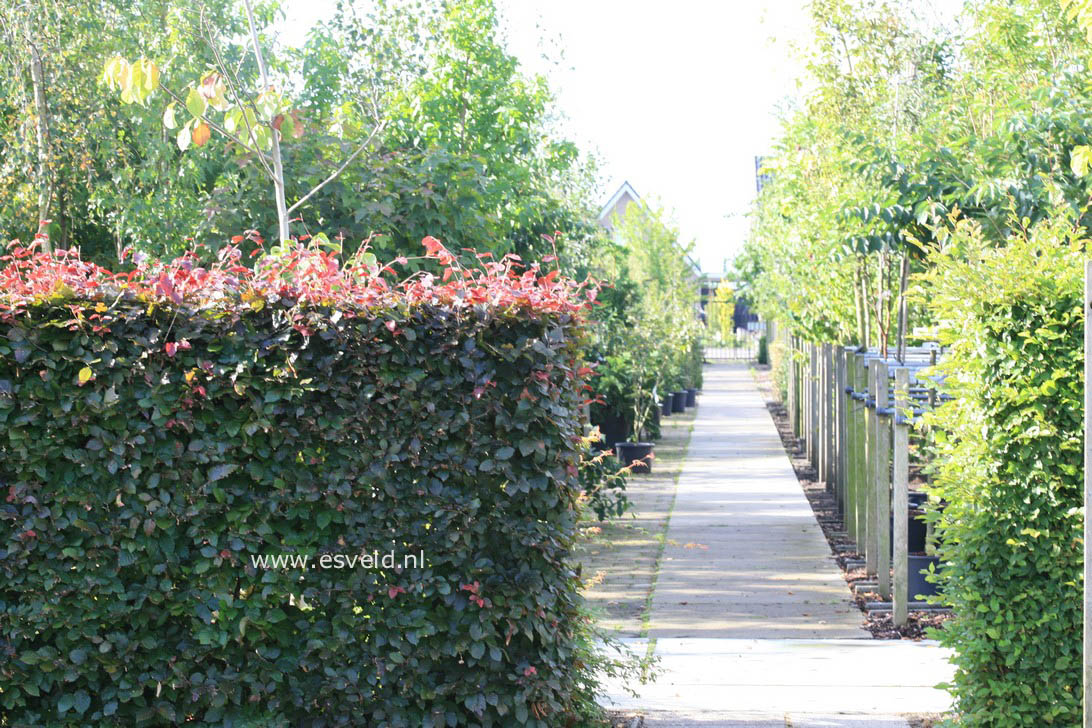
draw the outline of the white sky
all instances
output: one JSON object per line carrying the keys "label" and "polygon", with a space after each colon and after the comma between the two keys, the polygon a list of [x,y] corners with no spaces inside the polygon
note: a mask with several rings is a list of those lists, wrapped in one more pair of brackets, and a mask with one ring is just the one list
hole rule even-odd
{"label": "white sky", "polygon": [[[795,92],[795,81],[802,73],[791,45],[805,36],[808,20],[804,0],[499,0],[510,48],[529,72],[545,73],[558,99],[565,133],[584,148],[598,152],[602,166],[602,202],[626,179],[641,196],[673,210],[683,238],[696,241],[695,256],[705,271],[719,273],[743,243],[749,224],[745,216],[755,192],[754,156],[767,152],[777,131],[776,107]],[[333,0],[285,0],[287,43],[300,42],[314,20],[332,12]]]}

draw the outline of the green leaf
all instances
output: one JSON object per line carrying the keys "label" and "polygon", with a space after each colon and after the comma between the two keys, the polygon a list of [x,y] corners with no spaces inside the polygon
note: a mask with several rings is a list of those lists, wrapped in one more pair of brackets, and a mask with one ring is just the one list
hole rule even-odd
{"label": "green leaf", "polygon": [[[215,466],[209,470],[208,482],[215,482],[222,479],[238,469],[238,465],[234,463],[226,463]],[[236,425],[236,430],[239,428]]]}
{"label": "green leaf", "polygon": [[74,696],[74,706],[79,714],[83,714],[87,711],[91,703],[91,699],[87,692],[83,690],[78,690]]}
{"label": "green leaf", "polygon": [[203,116],[207,109],[207,103],[204,97],[200,94],[196,88],[191,87],[186,98],[186,107],[189,112],[195,119]]}
{"label": "green leaf", "polygon": [[1073,148],[1070,155],[1070,166],[1071,170],[1076,176],[1081,177],[1086,176],[1092,163],[1092,147],[1086,145],[1082,145]]}

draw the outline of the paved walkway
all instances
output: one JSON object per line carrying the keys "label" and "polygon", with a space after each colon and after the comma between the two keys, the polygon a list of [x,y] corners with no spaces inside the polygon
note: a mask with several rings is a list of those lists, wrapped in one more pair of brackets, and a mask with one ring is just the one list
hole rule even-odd
{"label": "paved walkway", "polygon": [[[635,699],[612,689],[614,706],[646,714],[645,726],[807,726],[906,727],[906,721],[891,714],[943,712],[950,706],[947,694],[931,686],[952,677],[945,651],[930,642],[876,641],[862,628],[863,614],[850,602],[850,593],[800,487],[746,364],[708,365],[689,452],[680,477],[663,560],[652,603],[648,632],[664,673]],[[635,648],[643,650],[648,641],[632,640]]]}

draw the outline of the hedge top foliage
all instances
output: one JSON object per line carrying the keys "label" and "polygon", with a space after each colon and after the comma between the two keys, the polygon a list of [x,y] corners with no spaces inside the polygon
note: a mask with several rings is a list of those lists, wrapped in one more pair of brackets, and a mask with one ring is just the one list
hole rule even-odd
{"label": "hedge top foliage", "polygon": [[[210,264],[202,266],[199,248],[167,262],[138,253],[132,254],[133,270],[118,274],[81,259],[78,250],[39,251],[39,241],[28,246],[12,241],[8,255],[0,257],[0,315],[5,321],[37,303],[69,298],[106,302],[115,299],[159,301],[211,310],[258,309],[277,300],[298,307],[324,307],[350,314],[416,304],[444,305],[459,308],[482,304],[496,308],[577,314],[596,300],[597,287],[589,282],[579,283],[560,275],[558,268],[544,273],[537,261],[526,266],[518,256],[510,254],[495,262],[490,253],[472,253],[478,265],[466,267],[437,239],[429,235],[421,241],[427,252],[422,258],[436,261],[442,270],[439,276],[423,270],[395,283],[396,267],[410,262],[404,255],[383,266],[365,245],[343,263],[339,258],[340,247],[329,243],[307,245],[284,243],[259,256],[253,267],[243,265],[239,246],[245,236],[234,236],[232,244],[221,249]],[[247,236],[260,246],[263,240],[252,230]]]}

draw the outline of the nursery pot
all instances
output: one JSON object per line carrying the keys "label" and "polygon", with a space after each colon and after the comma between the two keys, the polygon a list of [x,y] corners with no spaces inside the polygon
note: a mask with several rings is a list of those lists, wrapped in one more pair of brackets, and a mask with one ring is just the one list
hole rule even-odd
{"label": "nursery pot", "polygon": [[667,395],[661,402],[661,412],[662,416],[670,416],[673,412],[673,398]]}
{"label": "nursery pot", "polygon": [[673,403],[673,408],[675,412],[685,412],[687,392],[682,391],[672,393]]}
{"label": "nursery pot", "polygon": [[632,465],[632,473],[650,473],[654,444],[645,442],[618,442],[615,447],[615,452],[618,459],[623,465],[629,465],[635,461],[640,461]]}
{"label": "nursery pot", "polygon": [[[907,537],[908,553],[924,552],[925,548],[926,534],[926,524],[923,518],[923,513],[911,503],[908,509],[907,520]],[[891,551],[893,555],[894,538],[893,519],[892,514],[892,537],[890,541]]]}
{"label": "nursery pot", "polygon": [[927,582],[922,570],[928,570],[929,565],[933,564],[935,570],[939,571],[941,564],[939,557],[923,555],[909,555],[908,560],[908,589],[907,593],[910,600],[916,600],[918,595],[931,596],[938,594],[938,585]]}
{"label": "nursery pot", "polygon": [[615,443],[623,441],[628,437],[628,428],[624,418],[616,416],[612,413],[608,413],[599,425],[602,436],[602,440],[595,445],[600,449],[609,449],[614,447]]}
{"label": "nursery pot", "polygon": [[686,391],[686,401],[685,403],[687,407],[692,407],[696,406],[697,388],[687,388]]}

